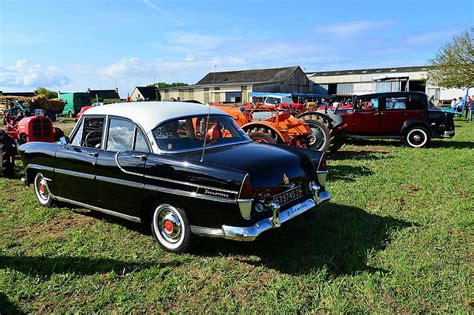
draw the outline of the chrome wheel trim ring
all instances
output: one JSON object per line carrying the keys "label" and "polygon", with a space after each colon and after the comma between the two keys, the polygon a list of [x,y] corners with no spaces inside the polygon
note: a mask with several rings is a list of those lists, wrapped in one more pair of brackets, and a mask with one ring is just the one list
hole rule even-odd
{"label": "chrome wheel trim ring", "polygon": [[51,196],[47,181],[41,173],[38,173],[35,177],[34,183],[35,191],[37,198],[41,204],[45,204],[50,200]]}
{"label": "chrome wheel trim ring", "polygon": [[153,224],[156,236],[161,244],[166,247],[170,249],[176,249],[183,243],[185,234],[184,223],[183,219],[179,213],[176,208],[168,204],[162,204],[156,208],[153,217]]}
{"label": "chrome wheel trim ring", "polygon": [[428,136],[424,130],[420,129],[411,129],[407,136],[407,141],[409,145],[416,148],[424,146],[427,142],[428,138]]}

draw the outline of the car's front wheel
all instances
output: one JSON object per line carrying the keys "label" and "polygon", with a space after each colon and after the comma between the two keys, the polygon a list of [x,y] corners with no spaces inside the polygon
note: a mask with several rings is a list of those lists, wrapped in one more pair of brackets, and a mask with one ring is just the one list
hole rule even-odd
{"label": "car's front wheel", "polygon": [[190,226],[185,212],[181,209],[168,204],[160,204],[153,211],[151,223],[151,229],[153,234],[161,247],[167,251],[177,253],[185,252],[190,247],[191,233]]}
{"label": "car's front wheel", "polygon": [[50,192],[48,184],[48,180],[44,177],[42,173],[37,173],[34,180],[34,184],[35,194],[38,201],[42,206],[49,207],[53,205],[53,198]]}
{"label": "car's front wheel", "polygon": [[430,139],[430,136],[428,132],[425,128],[421,127],[415,127],[411,129],[405,134],[405,143],[409,146],[413,148],[420,148],[425,146],[429,143]]}

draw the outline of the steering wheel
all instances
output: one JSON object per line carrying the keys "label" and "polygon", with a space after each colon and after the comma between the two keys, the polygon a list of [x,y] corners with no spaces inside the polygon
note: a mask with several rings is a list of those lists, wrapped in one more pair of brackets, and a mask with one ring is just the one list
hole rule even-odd
{"label": "steering wheel", "polygon": [[[89,132],[84,139],[83,144],[84,146],[88,147],[95,147],[96,143],[94,146],[90,146],[89,141],[94,140],[93,137],[93,135],[101,137],[102,133],[102,131],[98,130],[94,130],[90,132]],[[100,142],[99,143],[100,145]]]}

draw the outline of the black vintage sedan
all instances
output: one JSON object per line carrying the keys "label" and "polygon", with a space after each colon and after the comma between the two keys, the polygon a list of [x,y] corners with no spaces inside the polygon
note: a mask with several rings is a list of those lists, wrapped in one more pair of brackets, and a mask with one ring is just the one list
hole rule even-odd
{"label": "black vintage sedan", "polygon": [[69,138],[63,137],[60,143],[46,143],[32,142],[22,145],[19,150],[25,167],[25,184],[33,184],[38,202],[44,206],[50,206],[56,201],[68,203],[136,222],[151,224],[151,229],[159,244],[167,251],[182,252],[188,248],[193,235],[250,241],[266,230],[273,228],[330,199],[330,195],[325,189],[327,171],[324,153],[289,146],[253,143],[228,114],[216,108],[197,104],[174,102],[142,102],[116,104],[92,108],[86,111],[77,123]]}

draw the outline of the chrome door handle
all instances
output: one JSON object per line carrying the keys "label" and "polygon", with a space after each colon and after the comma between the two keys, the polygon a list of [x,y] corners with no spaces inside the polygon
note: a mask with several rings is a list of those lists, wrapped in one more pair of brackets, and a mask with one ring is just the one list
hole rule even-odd
{"label": "chrome door handle", "polygon": [[88,156],[89,155],[92,157],[98,157],[99,154],[96,152],[88,152]]}
{"label": "chrome door handle", "polygon": [[147,155],[132,155],[133,158],[139,159],[143,161],[147,160]]}

